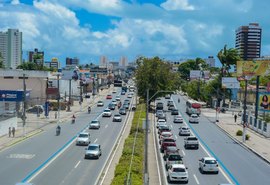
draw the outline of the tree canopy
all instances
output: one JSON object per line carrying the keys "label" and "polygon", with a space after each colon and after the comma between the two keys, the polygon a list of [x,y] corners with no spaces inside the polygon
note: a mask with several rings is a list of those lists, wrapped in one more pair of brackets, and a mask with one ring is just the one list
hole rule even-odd
{"label": "tree canopy", "polygon": [[1,52],[0,53],[0,68],[4,68],[3,58]]}
{"label": "tree canopy", "polygon": [[42,65],[38,64],[34,62],[23,62],[22,64],[17,67],[17,69],[30,70],[34,70],[49,71],[53,71],[53,70],[52,68],[48,68]]}
{"label": "tree canopy", "polygon": [[[164,61],[158,57],[151,58],[147,58],[141,57],[136,60],[137,66],[135,73],[136,81],[135,79],[138,90],[138,95],[142,97],[146,100],[146,93],[148,88],[149,90],[149,98],[153,96],[156,93],[157,93],[152,100],[158,97],[160,97],[166,94],[172,94],[172,91],[178,90],[179,86],[179,77],[177,73],[173,73],[171,70],[170,64]],[[165,91],[167,92],[162,92]]]}

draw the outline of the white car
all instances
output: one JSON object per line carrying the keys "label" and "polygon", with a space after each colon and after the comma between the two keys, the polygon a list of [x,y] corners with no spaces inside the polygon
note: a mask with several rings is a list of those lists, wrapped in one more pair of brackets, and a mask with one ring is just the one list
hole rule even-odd
{"label": "white car", "polygon": [[132,98],[132,96],[133,96],[130,92],[127,97],[128,98]]}
{"label": "white car", "polygon": [[110,108],[109,110],[108,108],[104,110],[102,114],[102,117],[111,117],[112,114]]}
{"label": "white car", "polygon": [[197,114],[191,114],[189,118],[189,122],[192,123],[199,123],[199,118]]}
{"label": "white car", "polygon": [[113,122],[121,122],[122,120],[121,115],[119,114],[115,114],[113,117]]}
{"label": "white car", "polygon": [[168,171],[168,180],[169,184],[171,182],[181,181],[182,182],[188,183],[189,178],[187,169],[184,164],[173,164],[169,166]]}
{"label": "white car", "polygon": [[97,104],[97,106],[101,106],[100,107],[104,106],[104,105],[103,101],[98,101]]}
{"label": "white car", "polygon": [[183,119],[181,115],[175,115],[174,118],[174,123],[183,123]]}
{"label": "white car", "polygon": [[167,125],[167,123],[165,119],[159,119],[156,124],[157,129],[158,128],[162,125]]}
{"label": "white car", "polygon": [[121,99],[119,95],[117,95],[115,99],[116,101],[120,101]]}
{"label": "white car", "polygon": [[168,138],[173,138],[173,136],[172,132],[162,132],[159,137],[160,140],[159,141],[160,145],[162,143],[163,139]]}
{"label": "white car", "polygon": [[183,126],[179,128],[179,136],[184,136],[182,135],[189,136],[190,136],[190,130],[187,126]]}
{"label": "white car", "polygon": [[76,145],[89,145],[90,143],[90,133],[85,132],[81,132],[77,137],[76,141]]}
{"label": "white car", "polygon": [[219,166],[217,160],[215,158],[211,157],[203,157],[203,158],[199,160],[199,168],[201,172],[202,173],[209,172],[213,172],[217,174],[218,174],[219,170]]}
{"label": "white car", "polygon": [[95,158],[99,159],[99,158],[102,154],[101,150],[101,146],[98,144],[89,144],[87,148],[86,147],[85,155],[85,159],[90,158]]}
{"label": "white car", "polygon": [[117,104],[116,100],[112,100],[112,102],[111,103],[115,106],[117,106]]}
{"label": "white car", "polygon": [[162,110],[157,110],[156,113],[156,117],[157,117],[162,114],[164,114],[164,111]]}
{"label": "white car", "polygon": [[92,120],[89,125],[89,129],[99,129],[100,127],[100,121],[96,120]]}

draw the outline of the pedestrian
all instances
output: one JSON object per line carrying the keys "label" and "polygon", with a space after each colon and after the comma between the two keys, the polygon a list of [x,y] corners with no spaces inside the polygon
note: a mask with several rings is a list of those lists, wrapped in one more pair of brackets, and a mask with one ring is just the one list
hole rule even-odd
{"label": "pedestrian", "polygon": [[235,122],[236,124],[237,118],[237,114],[234,115]]}
{"label": "pedestrian", "polygon": [[9,127],[9,137],[11,137],[11,127]]}
{"label": "pedestrian", "polygon": [[15,127],[12,128],[12,134],[14,138],[15,136]]}
{"label": "pedestrian", "polygon": [[55,112],[55,119],[57,119],[57,112]]}

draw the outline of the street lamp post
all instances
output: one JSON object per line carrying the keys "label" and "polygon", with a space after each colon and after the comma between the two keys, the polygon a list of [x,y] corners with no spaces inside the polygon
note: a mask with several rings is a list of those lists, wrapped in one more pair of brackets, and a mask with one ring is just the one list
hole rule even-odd
{"label": "street lamp post", "polygon": [[244,105],[243,110],[244,108],[243,115],[243,135],[242,133],[243,138],[242,139],[245,144],[246,138],[246,134],[247,118],[246,112],[247,106],[247,80],[245,77],[245,86],[244,101]]}

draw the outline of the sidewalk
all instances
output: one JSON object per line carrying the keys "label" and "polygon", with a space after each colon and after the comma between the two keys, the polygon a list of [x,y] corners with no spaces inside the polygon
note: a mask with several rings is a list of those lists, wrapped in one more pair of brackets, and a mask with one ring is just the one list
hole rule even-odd
{"label": "sidewalk", "polygon": [[[22,122],[22,119],[18,118],[17,117],[18,123],[17,128],[15,133],[15,137],[8,137],[8,134],[0,137],[0,151],[15,144],[33,136],[47,129],[49,129],[56,126],[58,119],[55,119],[55,111],[51,111],[47,119],[44,115],[44,113],[39,116],[38,118],[36,114],[27,113],[26,116],[27,117],[26,122],[26,124],[23,130]],[[105,96],[111,91],[113,87],[111,87],[111,88],[100,91],[99,95],[94,96],[96,97],[91,96],[90,100],[88,102],[85,98],[83,103],[82,104],[82,111],[80,111],[81,108],[78,101],[74,101],[74,105],[70,107],[71,111],[69,113],[65,110],[61,110],[60,113],[60,117],[59,122],[61,123],[70,120],[73,114],[79,114],[82,112],[88,111],[87,110],[88,105],[93,106],[100,98],[101,97]]]}
{"label": "sidewalk", "polygon": [[215,109],[205,108],[202,109],[202,115],[206,117],[212,122],[217,125],[221,129],[225,132],[234,140],[239,144],[247,148],[253,152],[264,160],[270,164],[270,138],[266,138],[266,137],[248,128],[246,129],[246,133],[250,135],[250,139],[243,143],[242,138],[242,136],[236,136],[237,129],[238,130],[243,130],[243,128],[241,124],[241,120],[238,116],[237,121],[235,124],[233,113],[228,111],[225,113],[220,113],[219,116],[219,122],[216,123],[216,113]]}

